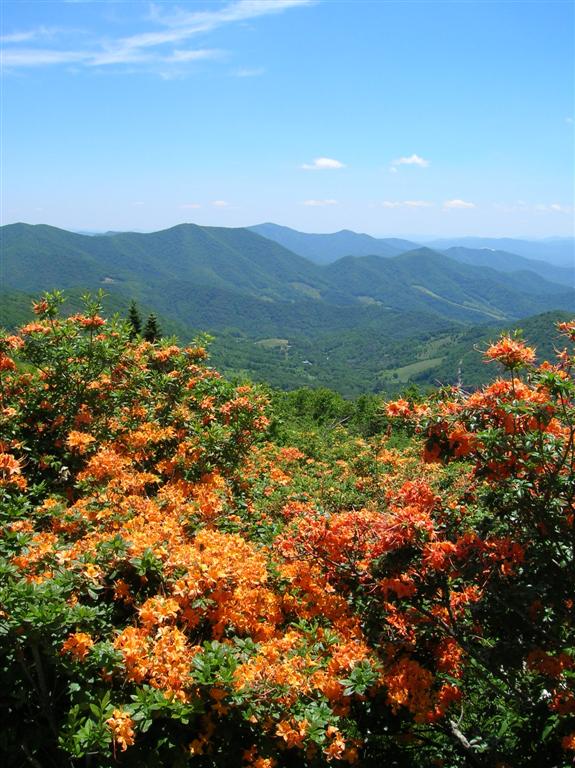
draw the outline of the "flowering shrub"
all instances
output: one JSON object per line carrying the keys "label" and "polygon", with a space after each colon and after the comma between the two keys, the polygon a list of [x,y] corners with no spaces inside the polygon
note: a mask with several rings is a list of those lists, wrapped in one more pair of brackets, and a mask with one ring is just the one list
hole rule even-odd
{"label": "flowering shrub", "polygon": [[[574,441],[572,356],[564,350],[557,365],[534,366],[534,352],[513,337],[504,338],[485,354],[506,367],[510,375],[471,395],[455,392],[415,405],[406,400],[386,404],[388,418],[410,425],[417,435],[401,452],[387,435],[360,441],[339,428],[330,444],[282,448],[267,441],[268,407],[265,398],[250,386],[232,386],[206,365],[203,347],[131,340],[123,323],[102,319],[98,302],[88,298],[84,314],[62,318],[57,292],[36,303],[37,321],[0,338],[0,646],[6,715],[0,745],[4,765],[246,766],[397,765],[568,766],[575,744],[573,595]],[[573,341],[575,324],[564,324],[563,331]]]}

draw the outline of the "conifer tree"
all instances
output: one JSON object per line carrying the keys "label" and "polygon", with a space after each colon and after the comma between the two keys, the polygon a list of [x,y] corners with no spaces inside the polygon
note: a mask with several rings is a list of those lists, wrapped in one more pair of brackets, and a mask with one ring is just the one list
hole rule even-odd
{"label": "conifer tree", "polygon": [[161,330],[158,324],[157,318],[155,314],[151,313],[148,318],[143,332],[143,336],[145,340],[152,343],[157,341],[161,338],[162,334]]}
{"label": "conifer tree", "polygon": [[135,301],[132,301],[130,305],[128,316],[128,321],[131,327],[130,330],[130,339],[133,340],[142,333],[142,322],[141,317],[137,308]]}

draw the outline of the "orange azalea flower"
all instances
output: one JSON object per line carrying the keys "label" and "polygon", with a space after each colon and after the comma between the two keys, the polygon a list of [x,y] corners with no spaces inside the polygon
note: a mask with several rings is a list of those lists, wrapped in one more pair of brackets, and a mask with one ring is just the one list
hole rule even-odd
{"label": "orange azalea flower", "polygon": [[112,717],[105,721],[112,733],[114,745],[119,744],[122,751],[126,751],[127,747],[134,744],[134,722],[128,713],[118,709],[114,709]]}
{"label": "orange azalea flower", "polygon": [[273,768],[277,765],[277,761],[273,758],[266,758],[259,756],[261,757],[256,758],[253,764],[253,768]]}
{"label": "orange azalea flower", "polygon": [[39,315],[45,313],[49,307],[48,302],[44,299],[37,302],[33,302],[33,310],[35,314]]}
{"label": "orange azalea flower", "polygon": [[328,761],[341,758],[346,748],[346,743],[338,729],[331,726],[326,731],[328,738],[332,739],[331,743],[323,751],[326,756]]}
{"label": "orange azalea flower", "polygon": [[51,331],[50,327],[41,323],[32,322],[19,329],[19,332],[24,335],[32,334],[37,333],[49,334]]}
{"label": "orange azalea flower", "polygon": [[15,350],[21,349],[24,345],[24,341],[20,337],[16,335],[8,335],[0,338],[0,348],[3,347],[8,349]]}
{"label": "orange azalea flower", "polygon": [[82,327],[90,329],[94,329],[100,327],[105,324],[106,320],[103,318],[96,315],[88,317],[81,315],[75,315],[68,318],[72,321],[77,321]]}
{"label": "orange azalea flower", "polygon": [[11,478],[15,475],[21,474],[21,466],[18,460],[14,458],[11,454],[0,453],[0,480],[4,478]]}
{"label": "orange azalea flower", "polygon": [[90,445],[95,442],[95,438],[89,434],[74,430],[69,432],[66,442],[67,445],[71,450],[76,451],[82,455]]}
{"label": "orange azalea flower", "polygon": [[574,660],[566,653],[560,653],[554,656],[540,649],[535,649],[528,654],[527,659],[527,665],[529,669],[533,669],[542,674],[551,678],[559,678],[564,670],[573,668],[574,664]]}
{"label": "orange azalea flower", "polygon": [[304,720],[295,723],[295,727],[291,725],[289,721],[282,720],[276,727],[276,735],[284,740],[288,748],[295,747],[300,747],[303,743],[306,733],[308,722]]}
{"label": "orange azalea flower", "polygon": [[573,341],[575,341],[575,320],[568,322],[561,322],[557,324],[557,329],[563,334],[567,336]]}
{"label": "orange azalea flower", "polygon": [[81,632],[77,632],[70,635],[64,643],[63,643],[61,651],[63,653],[68,653],[78,660],[84,660],[93,646],[94,642],[89,634]]}
{"label": "orange azalea flower", "polygon": [[153,359],[158,362],[163,363],[168,361],[172,357],[177,356],[180,352],[180,348],[172,344],[171,346],[158,350],[153,354]]}
{"label": "orange azalea flower", "polygon": [[13,360],[9,357],[0,353],[0,371],[8,371],[8,370],[12,371],[16,370],[16,366]]}
{"label": "orange azalea flower", "polygon": [[426,714],[430,708],[431,702],[431,688],[433,681],[433,675],[416,661],[404,656],[389,669],[384,678],[387,689],[387,698],[393,712],[397,712],[400,706],[405,706],[415,715],[417,720]]}
{"label": "orange azalea flower", "polygon": [[389,417],[406,417],[410,415],[411,411],[411,407],[408,401],[401,399],[397,399],[399,400],[387,403],[386,408],[386,415]]}
{"label": "orange azalea flower", "polygon": [[495,360],[507,367],[512,369],[532,364],[535,361],[536,353],[534,348],[526,346],[524,342],[514,339],[509,336],[503,336],[499,342],[490,346],[484,354],[488,361]]}
{"label": "orange azalea flower", "polygon": [[179,605],[177,601],[171,598],[165,598],[161,596],[156,596],[147,600],[139,609],[138,613],[143,626],[149,628],[157,624],[162,624],[175,619],[179,611]]}

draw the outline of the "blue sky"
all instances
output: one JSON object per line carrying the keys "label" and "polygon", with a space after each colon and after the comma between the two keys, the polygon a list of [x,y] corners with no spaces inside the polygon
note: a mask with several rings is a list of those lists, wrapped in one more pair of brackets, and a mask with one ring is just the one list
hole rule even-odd
{"label": "blue sky", "polygon": [[346,228],[378,235],[468,235],[541,237],[573,234],[574,176],[574,2],[547,0],[531,2],[403,0],[254,0],[155,2],[1,0],[2,72],[1,115],[2,126],[1,223],[23,221],[83,230],[132,229],[150,231],[189,221],[208,225],[241,226],[270,221],[308,231],[326,232]]}

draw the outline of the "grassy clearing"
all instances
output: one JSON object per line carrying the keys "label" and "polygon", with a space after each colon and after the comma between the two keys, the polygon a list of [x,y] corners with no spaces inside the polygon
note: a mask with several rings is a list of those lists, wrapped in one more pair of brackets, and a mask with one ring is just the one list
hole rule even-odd
{"label": "grassy clearing", "polygon": [[406,383],[412,376],[431,369],[441,364],[443,357],[436,357],[425,360],[418,361],[395,369],[388,369],[382,373],[382,379],[387,381],[393,379]]}
{"label": "grassy clearing", "polygon": [[267,338],[254,342],[255,346],[261,347],[265,349],[287,349],[289,346],[289,339],[271,338]]}

